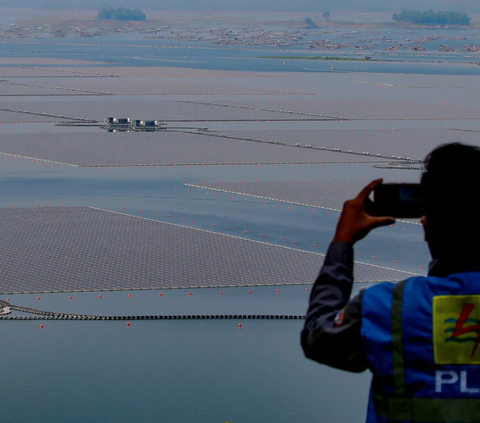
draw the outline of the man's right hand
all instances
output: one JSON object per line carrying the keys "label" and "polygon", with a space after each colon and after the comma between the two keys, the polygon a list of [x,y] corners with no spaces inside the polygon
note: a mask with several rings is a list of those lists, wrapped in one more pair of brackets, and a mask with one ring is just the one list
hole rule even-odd
{"label": "man's right hand", "polygon": [[395,223],[394,217],[375,217],[368,214],[365,210],[365,206],[371,205],[371,201],[369,198],[370,193],[384,180],[378,179],[373,181],[368,185],[358,194],[356,198],[346,201],[339,221],[337,227],[333,242],[346,242],[352,244],[362,239],[373,229]]}

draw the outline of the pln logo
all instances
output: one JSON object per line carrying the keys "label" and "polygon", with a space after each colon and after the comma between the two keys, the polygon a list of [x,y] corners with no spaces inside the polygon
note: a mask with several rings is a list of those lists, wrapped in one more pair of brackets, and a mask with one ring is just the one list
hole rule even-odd
{"label": "pln logo", "polygon": [[433,302],[433,330],[434,352],[435,363],[440,364],[480,364],[480,295],[472,295],[468,296],[442,296],[434,297]]}

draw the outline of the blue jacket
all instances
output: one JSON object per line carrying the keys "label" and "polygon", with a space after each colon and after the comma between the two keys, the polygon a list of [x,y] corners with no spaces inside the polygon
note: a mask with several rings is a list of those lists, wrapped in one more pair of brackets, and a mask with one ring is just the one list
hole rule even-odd
{"label": "blue jacket", "polygon": [[383,283],[370,288],[363,293],[361,328],[361,339],[367,365],[373,373],[373,377],[367,415],[367,423],[406,422],[442,422],[455,423],[480,422],[480,272],[466,272],[443,277],[414,277],[398,284]]}

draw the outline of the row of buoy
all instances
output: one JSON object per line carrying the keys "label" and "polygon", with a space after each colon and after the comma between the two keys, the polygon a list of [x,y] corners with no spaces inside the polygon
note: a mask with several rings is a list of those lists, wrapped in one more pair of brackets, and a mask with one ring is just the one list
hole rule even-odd
{"label": "row of buoy", "polygon": [[146,315],[112,316],[63,314],[54,315],[52,312],[52,315],[20,316],[0,315],[0,320],[98,320],[117,321],[125,320],[129,321],[130,320],[222,320],[241,319],[264,320],[301,320],[305,319],[305,315],[248,315],[244,314],[226,315]]}
{"label": "row of buoy", "polygon": [[[38,296],[36,298],[37,301],[40,301],[42,297]],[[132,296],[133,295],[129,293],[126,297],[131,298]],[[277,288],[274,292],[278,293],[281,291]],[[190,290],[187,295],[192,296],[192,292]],[[252,290],[248,290],[248,294],[252,294]],[[219,291],[219,295],[223,295],[223,291]],[[159,297],[163,297],[163,293],[159,293]],[[102,295],[98,295],[98,299],[102,299]],[[68,296],[68,300],[72,300],[72,296]],[[308,286],[305,290],[307,293],[309,290]],[[10,301],[10,297],[5,300]]]}
{"label": "row of buoy", "polygon": [[[127,327],[130,327],[131,326],[130,322],[128,322],[126,323]],[[238,323],[238,328],[241,328],[242,326],[242,324],[240,323]],[[44,327],[44,325],[42,324],[40,324],[40,329],[43,329]]]}

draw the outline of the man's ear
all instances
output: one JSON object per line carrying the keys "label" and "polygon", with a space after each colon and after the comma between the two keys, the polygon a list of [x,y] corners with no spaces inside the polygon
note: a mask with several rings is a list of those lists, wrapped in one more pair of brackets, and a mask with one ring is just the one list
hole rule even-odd
{"label": "man's ear", "polygon": [[424,238],[425,242],[428,242],[430,237],[429,236],[431,229],[428,223],[427,218],[424,214],[421,219],[421,223],[424,229]]}

